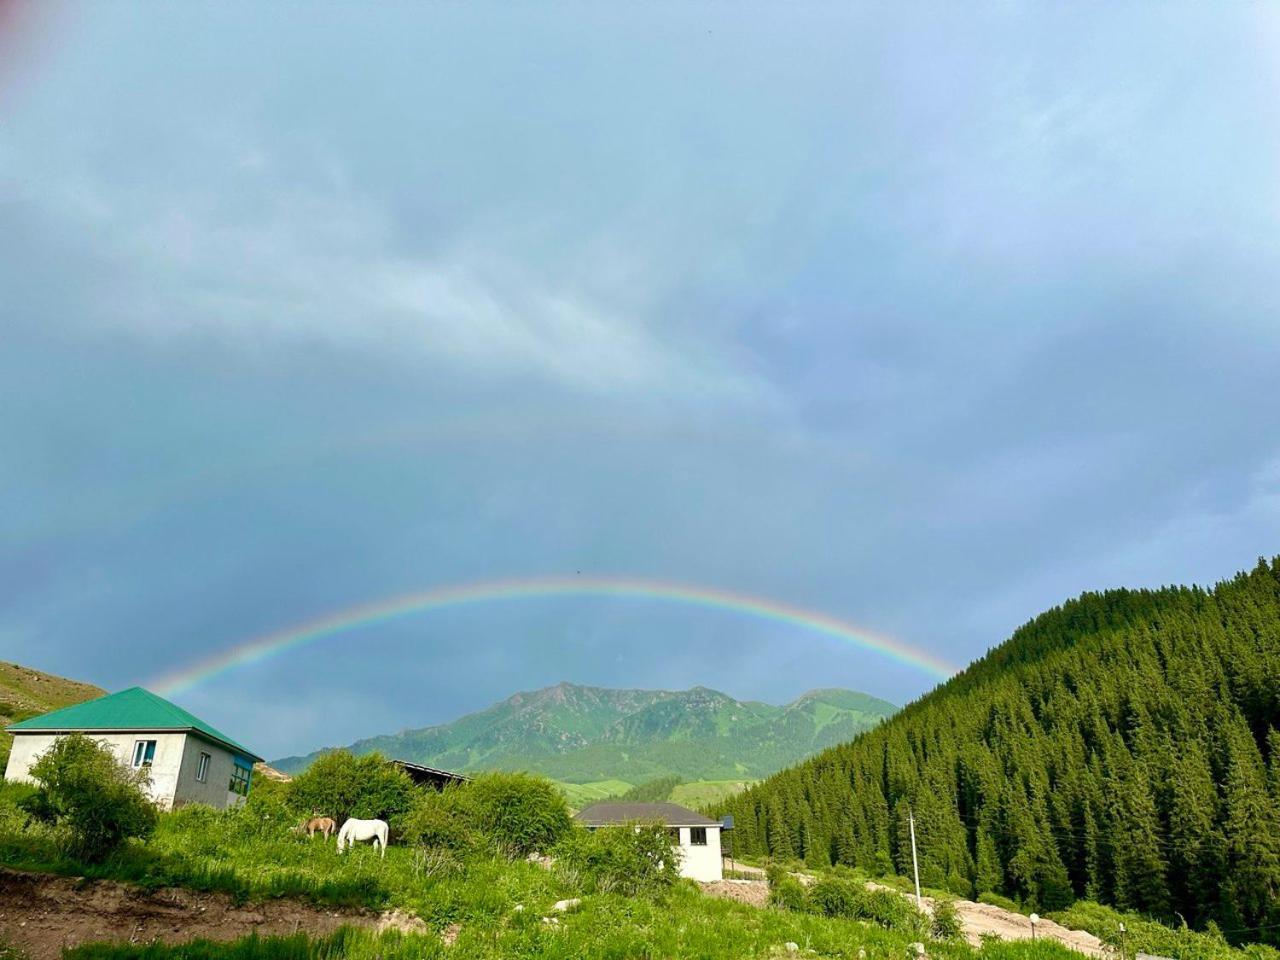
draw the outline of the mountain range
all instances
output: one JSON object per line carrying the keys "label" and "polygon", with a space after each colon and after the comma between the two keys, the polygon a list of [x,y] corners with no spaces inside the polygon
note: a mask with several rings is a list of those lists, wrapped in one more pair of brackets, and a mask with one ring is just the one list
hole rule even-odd
{"label": "mountain range", "polygon": [[[838,689],[814,690],[783,706],[739,700],[703,686],[684,691],[612,689],[566,683],[514,695],[486,709],[445,724],[363,739],[346,748],[356,753],[381,752],[387,756],[460,772],[494,769],[525,769],[573,784],[613,780],[634,784],[671,775],[689,780],[753,779],[768,775],[829,746],[848,740],[896,712],[896,706],[863,693]],[[272,761],[274,766],[285,773],[299,773],[324,751]]]}

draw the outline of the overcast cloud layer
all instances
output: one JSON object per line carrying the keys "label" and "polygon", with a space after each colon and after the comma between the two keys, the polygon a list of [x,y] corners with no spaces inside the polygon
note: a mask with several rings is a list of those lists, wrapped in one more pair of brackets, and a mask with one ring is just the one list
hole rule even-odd
{"label": "overcast cloud layer", "polygon": [[[147,680],[253,636],[390,594],[475,579],[582,571],[688,581],[769,597],[842,617],[963,664],[1039,611],[1086,589],[1214,580],[1280,550],[1280,23],[1274,5],[764,5],[350,6],[84,3],[0,17],[0,409],[0,656],[116,689]],[[553,599],[468,607],[377,626],[220,677],[180,701],[269,756],[448,719],[514,692],[559,681],[716,689],[780,703],[811,687],[847,685],[902,703],[926,690],[930,678],[874,654],[780,625],[641,601]]]}

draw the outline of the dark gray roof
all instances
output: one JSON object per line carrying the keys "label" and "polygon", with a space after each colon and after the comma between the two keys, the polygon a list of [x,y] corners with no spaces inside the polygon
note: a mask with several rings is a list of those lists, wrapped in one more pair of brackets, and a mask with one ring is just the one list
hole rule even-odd
{"label": "dark gray roof", "polygon": [[674,803],[597,803],[577,813],[575,818],[587,826],[598,826],[641,821],[659,821],[668,826],[685,826],[696,827],[721,826],[720,822]]}
{"label": "dark gray roof", "polygon": [[446,783],[461,783],[470,782],[471,778],[462,774],[451,772],[401,759],[392,759],[387,762],[401,768],[416,782],[430,781],[441,786]]}

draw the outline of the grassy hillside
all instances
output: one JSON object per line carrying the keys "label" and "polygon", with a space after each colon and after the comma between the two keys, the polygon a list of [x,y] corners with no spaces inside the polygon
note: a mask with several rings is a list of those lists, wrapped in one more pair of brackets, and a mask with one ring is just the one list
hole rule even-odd
{"label": "grassy hillside", "polygon": [[874,730],[757,785],[723,806],[737,817],[737,850],[906,872],[910,862],[906,817],[914,809],[923,881],[964,894],[994,890],[1047,910],[1085,896],[1166,919],[1182,915],[1197,926],[1214,920],[1231,939],[1280,938],[1280,558],[1210,589],[1184,588],[1087,594],[1033,620],[971,667]]}
{"label": "grassy hillside", "polygon": [[[103,695],[105,691],[92,685],[67,679],[8,662],[0,662],[0,725],[6,726],[11,723]],[[12,743],[12,736],[0,729],[0,772],[5,768]]]}
{"label": "grassy hillside", "polygon": [[[933,960],[1080,960],[1055,941],[986,942],[978,949],[958,938],[956,923],[929,922],[901,892],[865,890],[865,873],[826,870],[808,888],[779,870],[767,907],[714,898],[689,881],[676,881],[641,831],[626,827],[591,834],[562,817],[557,839],[548,839],[550,859],[533,862],[505,845],[535,823],[546,823],[547,808],[501,802],[502,820],[489,820],[469,785],[442,795],[410,787],[408,815],[390,817],[399,825],[384,859],[363,845],[340,856],[333,843],[295,833],[292,828],[309,801],[295,796],[298,782],[255,790],[246,806],[221,812],[195,806],[161,814],[153,836],[128,843],[105,861],[88,863],[68,858],[60,831],[30,819],[18,804],[25,791],[0,784],[0,865],[24,870],[27,885],[38,871],[80,878],[109,878],[136,886],[137,894],[117,896],[78,879],[83,915],[62,926],[46,911],[29,930],[22,900],[0,903],[0,932],[0,956],[22,960],[12,946],[43,947],[51,929],[60,943],[97,935],[117,941],[69,947],[64,960],[389,960],[450,957],[461,960],[665,957],[721,960],[799,956],[871,960],[894,960],[917,955],[913,944],[924,941]],[[172,887],[227,894],[240,919],[279,905],[293,912],[293,937],[160,944],[140,942],[134,926],[115,922],[84,930],[94,902],[117,922],[131,908],[145,920],[158,906],[144,891]],[[1069,918],[1112,942],[1120,920],[1130,925],[1125,946],[1183,960],[1274,960],[1276,954],[1256,947],[1234,951],[1218,938],[1182,933],[1089,904],[1077,904]],[[310,937],[319,918],[330,931],[335,910],[365,924],[383,910],[396,910],[396,925],[409,933],[352,929]],[[168,890],[161,892],[165,939],[178,938],[191,918]],[[200,915],[222,909],[212,896],[199,905]],[[368,797],[396,800],[377,788]],[[648,836],[666,841],[659,829]]]}
{"label": "grassy hillside", "polygon": [[[893,705],[865,694],[842,690],[815,690],[784,706],[739,701],[720,692],[701,687],[679,692],[607,689],[563,683],[550,688],[518,694],[487,709],[448,724],[362,740],[348,748],[357,753],[373,752],[463,772],[491,769],[530,770],[566,783],[589,784],[612,779],[632,784],[675,775],[686,781],[756,779],[876,725],[896,710]],[[272,762],[285,773],[303,770],[319,753]]]}

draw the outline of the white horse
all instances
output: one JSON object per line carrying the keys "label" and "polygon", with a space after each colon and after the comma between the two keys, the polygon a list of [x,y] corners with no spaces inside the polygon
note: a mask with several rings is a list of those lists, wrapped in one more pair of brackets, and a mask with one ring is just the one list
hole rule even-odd
{"label": "white horse", "polygon": [[378,819],[358,819],[352,818],[345,821],[338,833],[337,844],[338,853],[357,842],[372,841],[381,848],[381,856],[385,859],[385,852],[388,840],[389,828],[385,821]]}

